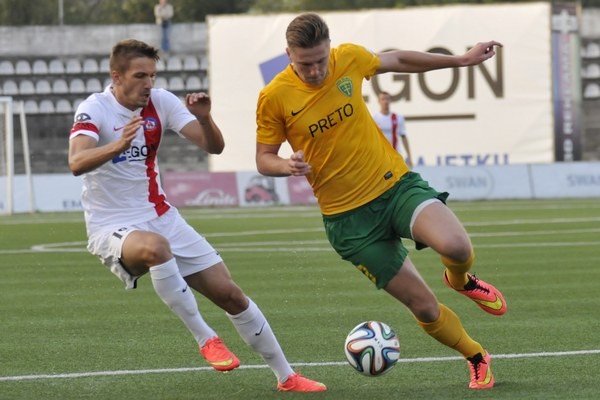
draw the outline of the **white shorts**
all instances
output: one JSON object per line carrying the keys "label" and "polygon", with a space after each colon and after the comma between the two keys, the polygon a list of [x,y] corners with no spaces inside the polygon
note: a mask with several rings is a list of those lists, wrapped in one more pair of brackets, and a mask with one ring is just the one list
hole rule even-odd
{"label": "white shorts", "polygon": [[123,266],[120,261],[123,243],[130,233],[137,230],[155,232],[166,238],[170,246],[182,276],[184,277],[206,269],[213,266],[222,261],[221,257],[205,238],[193,229],[181,216],[175,208],[171,208],[168,212],[157,218],[147,222],[117,227],[103,228],[90,234],[87,248],[90,253],[99,257],[102,263],[126,285],[126,289],[133,289],[137,287],[137,280],[141,277],[131,275]]}

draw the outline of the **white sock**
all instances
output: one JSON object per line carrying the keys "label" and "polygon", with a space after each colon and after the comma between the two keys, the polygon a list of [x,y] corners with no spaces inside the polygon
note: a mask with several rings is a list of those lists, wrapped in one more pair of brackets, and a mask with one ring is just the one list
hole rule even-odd
{"label": "white sock", "polygon": [[244,311],[236,315],[227,315],[242,338],[252,349],[259,353],[275,374],[279,382],[283,382],[294,372],[287,360],[269,324],[259,308],[250,298],[248,308]]}
{"label": "white sock", "polygon": [[207,340],[217,335],[213,329],[207,325],[200,314],[196,300],[191,290],[181,275],[176,263],[175,258],[173,258],[163,264],[154,266],[149,269],[153,285],[156,292],[166,305],[181,319],[192,334],[200,346],[203,346]]}

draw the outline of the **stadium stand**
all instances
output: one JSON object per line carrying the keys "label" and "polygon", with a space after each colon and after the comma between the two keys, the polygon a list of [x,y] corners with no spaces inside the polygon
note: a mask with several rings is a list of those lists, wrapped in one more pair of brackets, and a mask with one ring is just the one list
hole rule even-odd
{"label": "stadium stand", "polygon": [[166,70],[169,71],[179,71],[183,70],[183,64],[181,58],[180,58],[176,56],[172,56],[167,59],[166,66]]}
{"label": "stadium stand", "polygon": [[54,113],[55,111],[54,102],[53,104],[52,100],[46,99],[44,99],[40,101],[39,106],[39,113]]}
{"label": "stadium stand", "polygon": [[173,76],[169,79],[168,88],[169,90],[175,92],[182,91],[186,88],[185,87],[183,79],[179,76]]}
{"label": "stadium stand", "polygon": [[66,60],[66,73],[69,74],[81,74],[82,72],[82,68],[79,59],[73,58]]}
{"label": "stadium stand", "polygon": [[201,90],[202,88],[202,83],[199,77],[197,76],[192,75],[187,78],[185,85],[186,90],[192,91]]}
{"label": "stadium stand", "polygon": [[86,92],[91,94],[92,93],[100,92],[104,90],[101,83],[99,79],[95,78],[91,78],[87,80],[86,85]]}
{"label": "stadium stand", "polygon": [[35,114],[39,113],[39,110],[37,102],[34,100],[28,100],[24,102],[24,107],[26,114]]}
{"label": "stadium stand", "polygon": [[30,95],[35,93],[35,88],[34,84],[31,80],[25,79],[26,80],[21,80],[19,84],[19,94],[22,95]]}
{"label": "stadium stand", "polygon": [[81,78],[73,78],[69,83],[69,93],[76,94],[78,94],[86,92],[86,86],[84,82]]}
{"label": "stadium stand", "polygon": [[82,71],[84,74],[89,73],[94,74],[99,72],[99,66],[97,60],[93,58],[86,58],[83,62]]}
{"label": "stadium stand", "polygon": [[60,99],[56,102],[56,106],[55,111],[58,113],[71,113],[73,110],[70,102],[66,99]]}
{"label": "stadium stand", "polygon": [[67,82],[63,79],[57,79],[53,81],[52,86],[52,93],[57,94],[64,94],[69,92],[67,91],[69,91]]}
{"label": "stadium stand", "polygon": [[0,62],[0,75],[6,75],[10,76],[15,74],[14,67],[12,63],[12,62],[5,60]]}
{"label": "stadium stand", "polygon": [[63,61],[62,61],[58,59],[54,59],[49,62],[49,64],[48,69],[50,74],[64,74],[65,70]]}
{"label": "stadium stand", "polygon": [[21,59],[16,62],[15,69],[15,73],[18,75],[30,75],[32,72],[31,66],[28,60],[22,59]]}
{"label": "stadium stand", "polygon": [[50,94],[52,91],[51,85],[49,81],[45,79],[41,79],[37,81],[36,80],[35,89],[36,94],[47,95],[45,94]]}
{"label": "stadium stand", "polygon": [[168,89],[168,84],[167,79],[161,76],[158,76],[155,81],[154,87],[159,88]]}
{"label": "stadium stand", "polygon": [[600,99],[600,84],[596,83],[590,83],[585,86],[584,91],[584,98],[587,99]]}
{"label": "stadium stand", "polygon": [[199,69],[200,67],[197,57],[188,55],[187,57],[186,55],[183,61],[183,70],[188,71],[194,71]]}
{"label": "stadium stand", "polygon": [[38,59],[33,62],[32,69],[32,73],[35,75],[47,75],[49,71],[48,65],[47,64],[45,60]]}
{"label": "stadium stand", "polygon": [[18,95],[19,91],[18,86],[16,82],[12,80],[6,80],[3,84],[2,88],[3,94],[8,96],[13,95]]}

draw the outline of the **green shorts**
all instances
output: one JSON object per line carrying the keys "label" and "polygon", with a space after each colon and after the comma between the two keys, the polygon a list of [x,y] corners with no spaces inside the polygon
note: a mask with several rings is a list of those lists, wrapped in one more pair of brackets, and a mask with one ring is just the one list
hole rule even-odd
{"label": "green shorts", "polygon": [[[394,186],[372,201],[355,209],[335,215],[322,215],[328,240],[336,251],[343,259],[351,262],[362,272],[380,289],[386,286],[400,269],[408,253],[407,248],[403,245],[401,238],[412,238],[410,223],[413,215],[418,206],[422,203],[433,199],[437,199],[445,203],[449,194],[445,192],[438,192],[429,186],[428,182],[424,181],[418,173],[410,172],[403,176]],[[427,247],[421,243],[416,243],[417,250]]]}

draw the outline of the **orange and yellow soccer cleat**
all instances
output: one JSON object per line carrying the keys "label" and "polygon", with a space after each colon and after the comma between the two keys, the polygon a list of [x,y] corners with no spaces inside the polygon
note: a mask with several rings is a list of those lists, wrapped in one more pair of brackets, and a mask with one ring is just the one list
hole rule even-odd
{"label": "orange and yellow soccer cleat", "polygon": [[225,345],[219,337],[214,337],[209,339],[204,346],[200,348],[200,352],[211,366],[218,371],[229,371],[237,368],[240,364],[239,360]]}
{"label": "orange and yellow soccer cleat", "polygon": [[277,387],[278,391],[297,392],[314,392],[325,391],[327,390],[326,386],[322,383],[318,382],[302,377],[299,372],[289,376],[287,380],[283,383],[278,383]]}
{"label": "orange and yellow soccer cleat", "polygon": [[507,306],[503,296],[495,287],[479,279],[474,275],[468,273],[468,282],[463,289],[456,289],[450,284],[445,271],[444,273],[444,281],[447,286],[468,297],[474,301],[481,309],[491,314],[499,316],[505,314]]}
{"label": "orange and yellow soccer cleat", "polygon": [[488,352],[485,350],[485,356],[479,353],[474,356],[467,359],[470,370],[471,377],[470,379],[469,388],[474,389],[484,389],[493,388],[495,381],[490,366],[491,362],[491,358]]}

